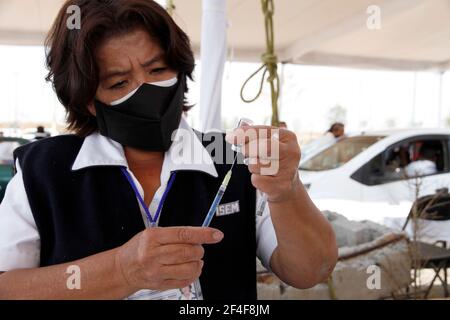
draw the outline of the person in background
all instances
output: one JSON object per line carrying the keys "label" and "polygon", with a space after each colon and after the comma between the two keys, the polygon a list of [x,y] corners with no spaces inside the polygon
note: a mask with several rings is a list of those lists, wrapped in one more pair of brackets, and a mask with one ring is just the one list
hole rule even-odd
{"label": "person in background", "polygon": [[50,133],[44,130],[46,129],[42,126],[39,126],[36,128],[35,139],[38,140],[50,137]]}
{"label": "person in background", "polygon": [[345,136],[345,126],[343,123],[337,122],[333,124],[332,124],[330,128],[327,132],[326,134],[330,136],[332,136],[337,139],[341,138]]}
{"label": "person in background", "polygon": [[283,129],[287,129],[287,123],[283,121],[279,122],[279,123],[278,127]]}
{"label": "person in background", "polygon": [[431,145],[423,144],[420,150],[420,154],[417,160],[412,162],[405,167],[405,173],[408,177],[412,177],[430,175],[437,173],[437,167],[436,162],[437,160],[436,151]]}

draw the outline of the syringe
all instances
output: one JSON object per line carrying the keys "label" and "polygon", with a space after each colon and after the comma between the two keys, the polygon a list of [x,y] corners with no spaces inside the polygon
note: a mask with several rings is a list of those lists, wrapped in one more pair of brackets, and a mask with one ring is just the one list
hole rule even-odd
{"label": "syringe", "polygon": [[[220,187],[211,205],[207,215],[201,227],[207,227],[210,225],[211,221],[215,214],[217,209],[227,188],[232,175],[232,171],[237,161],[238,151],[235,149],[239,146],[232,146],[232,148],[236,153],[234,160],[230,169],[224,178]],[[238,128],[244,125],[248,125],[251,121],[246,119],[241,119],[238,124],[237,128]]]}
{"label": "syringe", "polygon": [[[238,154],[241,150],[242,146],[237,145],[233,145],[232,148],[236,153],[233,163],[230,169],[223,180],[221,185],[216,195],[205,219],[201,227],[208,227],[210,224],[213,218],[225,192],[227,188],[232,175],[232,171],[237,161]],[[256,215],[261,216],[264,212],[267,201],[267,195],[263,192],[259,202],[257,205]],[[249,126],[253,125],[253,121],[244,118],[239,121],[237,128],[244,126]]]}
{"label": "syringe", "polygon": [[232,170],[236,161],[237,157],[235,157],[235,159],[231,169],[229,170],[224,179],[216,195],[212,204],[204,221],[202,225],[202,227],[207,227],[210,225],[211,221],[215,214],[218,206],[227,188],[227,187],[232,175]]}
{"label": "syringe", "polygon": [[[264,212],[267,202],[267,194],[261,192],[261,196],[258,203],[257,202],[256,215],[258,216],[262,216]],[[253,126],[254,124],[255,123],[251,120],[246,118],[242,118],[239,122],[238,127],[239,128],[243,126]],[[232,149],[237,152],[241,152],[242,146],[240,145],[234,145],[233,144]]]}

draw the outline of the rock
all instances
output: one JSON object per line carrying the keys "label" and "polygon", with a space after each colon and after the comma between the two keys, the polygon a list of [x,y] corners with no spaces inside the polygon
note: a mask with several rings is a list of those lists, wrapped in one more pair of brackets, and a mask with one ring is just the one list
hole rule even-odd
{"label": "rock", "polygon": [[[343,216],[333,212],[323,212],[334,228],[339,246],[339,260],[332,274],[331,280],[327,283],[320,284],[311,289],[301,290],[288,286],[266,270],[258,260],[258,299],[308,300],[334,299],[352,299],[363,300],[389,298],[392,293],[404,288],[411,282],[411,259],[407,240],[404,234],[395,234],[388,228],[370,221],[364,221],[360,222],[350,221]],[[372,281],[378,276],[379,281]]]}
{"label": "rock", "polygon": [[324,211],[323,213],[330,223],[335,231],[338,247],[353,246],[372,241],[377,238],[390,231],[390,229],[376,223],[369,221],[350,221],[342,215],[328,211]]}
{"label": "rock", "polygon": [[257,286],[258,294],[258,300],[278,300],[282,299],[281,296],[280,286],[279,283],[273,283],[269,284],[261,283],[258,282]]}
{"label": "rock", "polygon": [[[390,297],[392,293],[405,287],[411,282],[411,259],[406,239],[393,243],[344,261],[339,261],[332,275],[332,284],[337,299],[356,299],[360,300],[367,299],[378,299]],[[376,282],[372,281],[379,271],[379,287],[376,286]]]}

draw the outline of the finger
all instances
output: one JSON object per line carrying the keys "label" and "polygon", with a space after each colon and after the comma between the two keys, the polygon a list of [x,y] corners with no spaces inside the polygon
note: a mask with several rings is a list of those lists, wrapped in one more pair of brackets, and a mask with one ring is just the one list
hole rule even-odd
{"label": "finger", "polygon": [[274,136],[280,136],[280,129],[275,127],[265,126],[245,126],[237,129],[231,132],[227,133],[225,138],[228,143],[235,145],[241,145],[249,142],[253,140],[257,140],[261,138],[266,138]]}
{"label": "finger", "polygon": [[174,280],[185,280],[194,278],[195,279],[200,277],[201,273],[204,263],[203,261],[198,261],[192,262],[182,264],[161,266],[160,272],[162,279],[169,280],[169,279]]}
{"label": "finger", "polygon": [[241,149],[241,153],[247,158],[258,158],[264,160],[280,160],[281,154],[285,148],[281,142],[276,139],[272,138],[270,139],[263,139],[253,140],[245,144]]}
{"label": "finger", "polygon": [[161,264],[166,265],[182,264],[185,263],[199,261],[203,258],[204,254],[204,248],[200,245],[178,245],[168,245],[162,246],[157,248],[155,254],[159,257],[158,260]]}
{"label": "finger", "polygon": [[169,227],[167,228],[154,228],[149,240],[154,241],[161,245],[170,244],[214,244],[220,242],[224,236],[222,232],[216,229],[211,228],[195,227]]}
{"label": "finger", "polygon": [[251,173],[254,174],[266,176],[275,176],[279,173],[280,169],[280,161],[276,160],[263,160],[252,158],[249,161],[248,168]]}
{"label": "finger", "polygon": [[228,143],[236,145],[241,145],[250,141],[255,140],[262,138],[274,137],[282,142],[287,142],[293,140],[297,140],[297,137],[295,133],[289,130],[283,128],[279,128],[271,126],[244,126],[233,130],[235,131],[228,132],[225,138]]}

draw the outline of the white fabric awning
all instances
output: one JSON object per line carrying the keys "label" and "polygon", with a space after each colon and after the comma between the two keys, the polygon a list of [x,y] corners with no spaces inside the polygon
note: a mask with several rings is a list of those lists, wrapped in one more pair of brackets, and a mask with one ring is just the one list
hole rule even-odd
{"label": "white fabric awning", "polygon": [[56,17],[59,10],[65,1],[63,0],[23,0],[19,1],[15,0],[0,0],[0,44],[21,45],[42,45],[46,35]]}
{"label": "white fabric awning", "polygon": [[[275,0],[275,36],[276,46],[280,61],[303,64],[331,65],[353,67],[410,70],[450,69],[450,0],[348,0]],[[228,34],[230,50],[236,60],[258,60],[265,49],[264,24],[260,0],[228,0],[228,11],[230,26]],[[190,34],[194,47],[198,49],[200,42],[200,0],[176,1],[178,21]],[[367,22],[372,16],[368,8],[375,4],[379,5],[381,21],[380,29],[373,30],[367,27]]]}
{"label": "white fabric awning", "polygon": [[[303,64],[334,65],[351,67],[380,68],[406,70],[441,70],[450,68],[450,0],[353,0],[275,0],[275,40],[280,61]],[[63,1],[59,0],[0,0],[0,44],[41,44]],[[233,59],[247,61],[258,61],[264,49],[265,43],[263,19],[260,0],[228,0],[228,15],[230,26],[228,34],[229,48]],[[176,7],[176,19],[191,37],[194,48],[199,54],[201,35],[202,9],[202,0],[174,0]],[[381,30],[370,30],[367,26],[368,15],[367,8],[374,4],[379,6],[381,17]]]}

